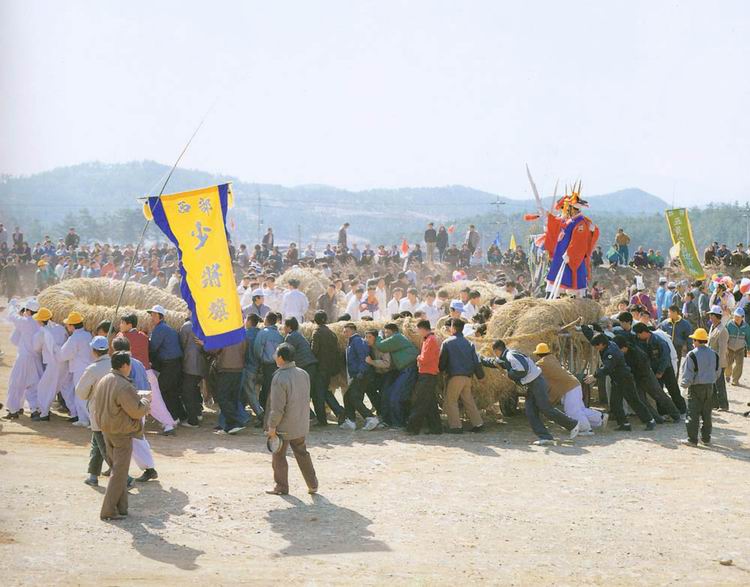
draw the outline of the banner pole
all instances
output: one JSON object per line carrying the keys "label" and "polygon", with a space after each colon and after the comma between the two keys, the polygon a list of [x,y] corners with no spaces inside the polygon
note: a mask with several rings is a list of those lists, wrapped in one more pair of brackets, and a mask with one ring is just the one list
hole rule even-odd
{"label": "banner pole", "polygon": [[[151,220],[146,220],[133,256],[130,263],[128,270],[124,277],[123,283],[114,312],[114,316],[107,336],[110,341],[113,337],[113,332],[118,313],[121,305],[125,290],[130,278],[134,266],[145,237],[145,234],[150,224]],[[208,115],[216,102],[215,101],[203,117],[185,145],[175,162],[165,180],[162,186],[158,197],[162,196],[176,168],[200,129],[203,125]]]}

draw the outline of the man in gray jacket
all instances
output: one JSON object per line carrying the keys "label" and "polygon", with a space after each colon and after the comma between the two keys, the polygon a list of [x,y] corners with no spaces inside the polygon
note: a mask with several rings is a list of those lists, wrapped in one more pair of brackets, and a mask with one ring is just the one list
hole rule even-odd
{"label": "man in gray jacket", "polygon": [[712,408],[714,385],[721,372],[720,359],[716,352],[707,346],[709,338],[708,333],[702,328],[698,328],[690,337],[694,342],[695,348],[686,355],[681,381],[681,386],[688,389],[688,413],[686,424],[688,437],[683,443],[692,446],[697,446],[700,420],[702,419],[701,438],[704,444],[710,444],[712,428]]}
{"label": "man in gray jacket", "polygon": [[313,464],[305,443],[305,438],[309,431],[310,379],[308,373],[296,366],[294,360],[294,349],[289,343],[282,343],[276,348],[275,359],[278,368],[272,378],[267,415],[267,437],[272,438],[278,434],[282,441],[282,446],[272,457],[275,487],[266,493],[277,495],[285,495],[289,493],[288,476],[288,464],[286,458],[287,451],[290,446],[308,487],[308,493],[313,494],[318,491],[318,482]]}

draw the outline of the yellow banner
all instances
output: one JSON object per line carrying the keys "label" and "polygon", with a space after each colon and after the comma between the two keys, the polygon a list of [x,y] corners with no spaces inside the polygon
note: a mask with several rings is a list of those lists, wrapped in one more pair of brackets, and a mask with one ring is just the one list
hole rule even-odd
{"label": "yellow banner", "polygon": [[695,246],[687,209],[682,208],[680,209],[672,209],[666,211],[666,217],[672,241],[674,245],[670,250],[670,256],[680,259],[684,271],[694,279],[705,279],[705,273]]}
{"label": "yellow banner", "polygon": [[204,343],[205,350],[213,350],[240,342],[245,334],[239,298],[236,293],[235,281],[228,243],[229,238],[226,226],[226,212],[233,202],[230,183],[192,191],[148,198],[144,211],[177,247],[182,275],[181,292],[191,311],[194,332]]}

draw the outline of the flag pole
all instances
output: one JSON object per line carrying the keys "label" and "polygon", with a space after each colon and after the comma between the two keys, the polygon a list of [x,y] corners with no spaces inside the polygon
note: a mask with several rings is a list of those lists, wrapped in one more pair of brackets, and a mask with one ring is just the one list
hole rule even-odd
{"label": "flag pole", "polygon": [[[147,230],[150,224],[151,220],[146,220],[141,233],[140,237],[126,273],[123,280],[123,284],[119,294],[112,321],[107,336],[110,341],[112,338],[115,324],[122,301],[126,287],[128,283],[143,242]],[[162,196],[168,183],[182,158],[205,121],[216,102],[213,103],[202,119],[188,140],[169,172],[162,186],[158,197]]]}

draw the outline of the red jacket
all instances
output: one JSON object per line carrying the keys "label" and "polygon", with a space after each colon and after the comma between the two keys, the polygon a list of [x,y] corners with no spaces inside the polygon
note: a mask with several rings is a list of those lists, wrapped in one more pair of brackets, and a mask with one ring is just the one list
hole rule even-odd
{"label": "red jacket", "polygon": [[417,358],[418,370],[419,374],[426,374],[437,375],[439,372],[439,366],[440,346],[434,334],[430,333],[424,338],[419,355]]}
{"label": "red jacket", "polygon": [[149,357],[149,340],[147,335],[135,329],[131,329],[129,332],[117,334],[120,336],[124,336],[129,340],[131,349],[131,355],[142,363],[147,371],[151,368]]}

